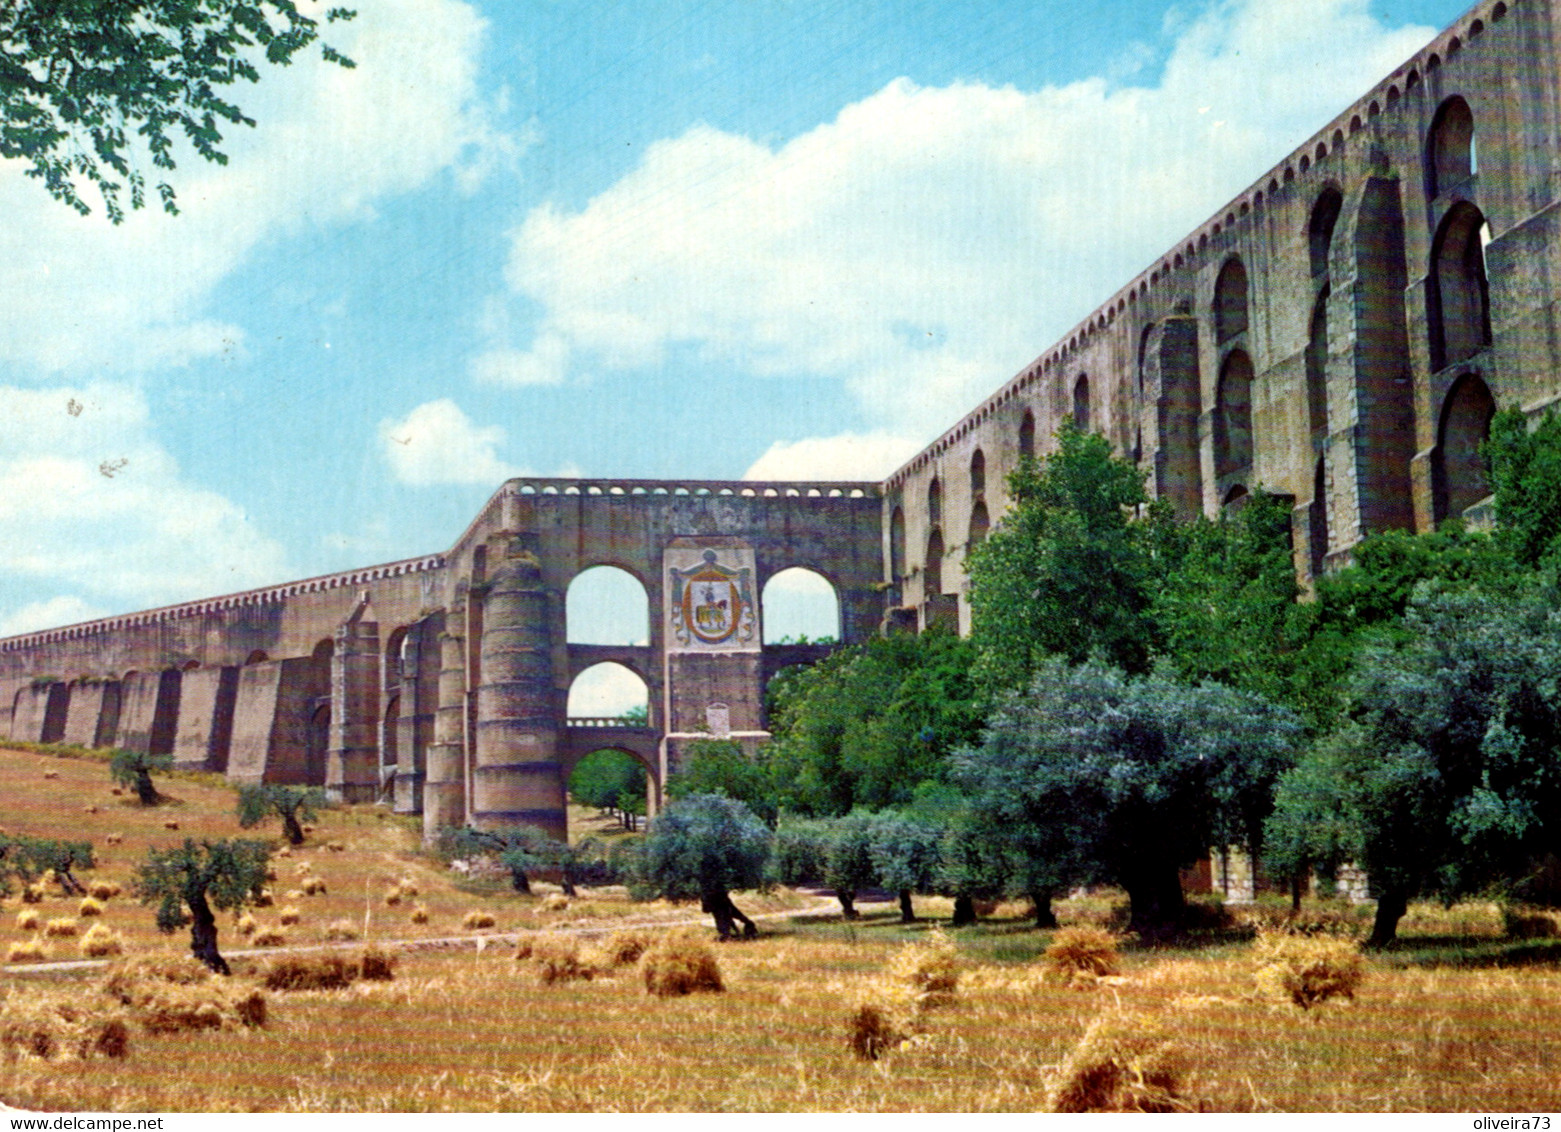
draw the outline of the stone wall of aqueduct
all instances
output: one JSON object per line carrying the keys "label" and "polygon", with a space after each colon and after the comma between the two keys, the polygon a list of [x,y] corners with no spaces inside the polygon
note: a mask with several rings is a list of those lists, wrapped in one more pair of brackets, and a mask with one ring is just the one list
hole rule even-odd
{"label": "stone wall of aqueduct", "polygon": [[[1181,512],[1214,514],[1259,489],[1291,499],[1294,556],[1303,580],[1344,561],[1364,534],[1388,528],[1425,529],[1450,516],[1483,519],[1488,493],[1478,448],[1496,408],[1518,406],[1535,416],[1561,397],[1558,20],[1547,0],[1481,2],[1163,256],[881,485],[542,480],[506,482],[447,553],[0,640],[0,737],[170,751],[179,763],[223,772],[237,781],[317,781],[344,799],[387,798],[426,824],[531,822],[562,833],[566,774],[586,751],[613,746],[644,760],[658,786],[691,736],[764,737],[763,684],[781,665],[818,656],[820,647],[764,645],[758,599],[771,576],[793,565],[815,569],[834,586],[847,644],[890,624],[921,627],[940,620],[968,629],[964,558],[1007,510],[1006,476],[1026,454],[1046,455],[1063,420],[1104,433]],[[649,618],[645,645],[571,645],[564,598],[574,576],[598,564],[624,569],[644,587]],[[568,718],[567,693],[577,674],[602,660],[624,664],[647,684],[649,724]]]}

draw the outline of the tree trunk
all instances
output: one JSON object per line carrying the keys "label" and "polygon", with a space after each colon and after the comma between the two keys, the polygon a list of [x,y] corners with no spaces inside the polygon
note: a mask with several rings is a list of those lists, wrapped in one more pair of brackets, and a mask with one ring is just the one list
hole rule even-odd
{"label": "tree trunk", "polygon": [[564,866],[562,869],[561,887],[564,895],[572,899],[576,898],[578,895],[570,867]]}
{"label": "tree trunk", "polygon": [[720,939],[724,941],[731,939],[738,934],[734,926],[734,921],[743,925],[741,934],[743,938],[756,938],[757,932],[755,924],[738,909],[725,889],[705,893],[702,897],[701,904],[702,911],[712,915]]}
{"label": "tree trunk", "polygon": [[530,895],[532,890],[529,881],[529,877],[524,869],[512,868],[511,873],[512,890],[521,894]]}
{"label": "tree trunk", "polygon": [[192,915],[191,938],[191,949],[194,956],[213,971],[223,975],[231,974],[230,968],[218,951],[217,942],[217,928],[213,913],[202,891],[189,900]]}
{"label": "tree trunk", "polygon": [[284,828],[284,833],[289,843],[294,846],[302,845],[304,841],[304,834],[295,814],[284,811],[281,815]]}
{"label": "tree trunk", "polygon": [[1124,881],[1130,902],[1130,929],[1146,939],[1164,939],[1176,934],[1182,922],[1185,904],[1180,885],[1179,870],[1174,861],[1142,862]]}
{"label": "tree trunk", "polygon": [[951,926],[958,927],[968,926],[975,923],[977,918],[972,897],[966,893],[955,896]]}
{"label": "tree trunk", "polygon": [[858,918],[859,914],[854,905],[855,892],[837,888],[836,896],[843,910],[843,917],[848,920],[854,920]]}
{"label": "tree trunk", "polygon": [[1372,932],[1366,944],[1371,948],[1382,948],[1393,942],[1396,937],[1397,924],[1407,911],[1408,892],[1401,888],[1392,888],[1381,893],[1378,898]]}
{"label": "tree trunk", "polygon": [[1051,905],[1052,897],[1050,892],[1038,892],[1029,894],[1034,906],[1036,927],[1043,929],[1055,929],[1058,925],[1056,917]]}
{"label": "tree trunk", "polygon": [[68,865],[56,868],[56,878],[66,895],[80,895],[85,896],[87,891],[83,885],[73,876]]}
{"label": "tree trunk", "polygon": [[155,805],[160,801],[160,797],[147,770],[138,770],[136,776],[136,788],[140,803],[145,806]]}
{"label": "tree trunk", "polygon": [[912,895],[910,889],[902,889],[899,893],[899,904],[901,913],[902,923],[912,923],[916,921],[912,903]]}
{"label": "tree trunk", "polygon": [[1299,873],[1291,877],[1290,886],[1291,890],[1291,911],[1292,915],[1298,914],[1301,908],[1302,896],[1302,877]]}

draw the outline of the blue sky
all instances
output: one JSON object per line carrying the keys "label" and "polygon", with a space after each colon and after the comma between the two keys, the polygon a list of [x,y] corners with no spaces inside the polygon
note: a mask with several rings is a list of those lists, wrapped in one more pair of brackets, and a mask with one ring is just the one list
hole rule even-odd
{"label": "blue sky", "polygon": [[12,163],[0,163],[0,452],[0,633],[11,633],[445,549],[506,475],[881,478],[1462,10],[1439,0],[1235,0],[1216,4],[694,0],[678,3],[374,0],[332,38],[361,64],[348,72],[306,59],[239,94],[260,127],[232,132],[226,169],[186,159],[174,178],[184,215],[138,212],[119,228],[65,211]]}

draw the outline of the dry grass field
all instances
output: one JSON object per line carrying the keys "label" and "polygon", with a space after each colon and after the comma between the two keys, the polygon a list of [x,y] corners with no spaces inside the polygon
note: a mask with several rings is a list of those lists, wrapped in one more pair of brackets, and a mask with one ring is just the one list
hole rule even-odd
{"label": "dry grass field", "polygon": [[[0,1005],[0,1100],[23,1108],[109,1110],[1025,1110],[1072,1106],[1222,1110],[1558,1110],[1561,1101],[1561,966],[1549,941],[1508,941],[1500,911],[1488,905],[1414,909],[1402,948],[1365,959],[1354,974],[1327,948],[1293,961],[1330,963],[1301,1008],[1272,975],[1290,951],[1225,932],[1170,950],[1123,947],[1108,963],[1100,933],[1079,934],[1042,956],[1055,934],[1028,928],[1018,907],[1004,907],[982,925],[946,936],[872,905],[863,920],[846,925],[826,916],[766,922],[760,940],[719,946],[676,939],[665,951],[712,949],[723,990],[665,996],[648,993],[641,946],[664,938],[530,937],[527,959],[496,939],[482,950],[398,950],[393,979],[365,977],[328,990],[271,990],[263,983],[273,958],[260,952],[235,959],[235,976],[218,990],[117,981],[140,989],[109,996],[103,972],[22,976],[9,964]],[[300,863],[326,882],[326,894],[285,899],[252,915],[270,927],[283,903],[301,909],[288,942],[321,943],[333,921],[369,922],[373,940],[458,935],[466,911],[490,910],[498,928],[600,926],[645,907],[592,896],[557,914],[498,885],[458,887],[434,862],[416,855],[413,828],[366,808],[326,813],[305,851],[277,861],[280,889],[291,888]],[[103,862],[82,878],[124,884],[146,845],[185,836],[232,835],[231,792],[214,782],[168,780],[180,803],[145,812],[111,793],[101,763],[0,753],[0,827],[45,836],[92,836]],[[100,921],[123,934],[129,956],[188,944],[156,936],[149,911],[119,896],[106,899]],[[16,915],[39,908],[42,924],[72,911],[54,890],[41,906],[7,899],[0,939],[31,940]],[[1107,925],[1108,901],[1062,902],[1063,922],[1094,930]],[[34,1019],[68,1017],[67,1036],[41,1057]],[[420,889],[414,900],[386,907],[385,888],[407,877]],[[864,1017],[879,1025],[883,1041],[851,1046]],[[76,956],[78,939],[44,940],[55,957]],[[948,903],[928,898],[917,909],[946,921]],[[242,950],[228,919],[221,940],[230,956]],[[407,902],[427,906],[427,925],[409,922]],[[1353,914],[1329,910],[1344,932]],[[123,833],[112,847],[98,830]]]}

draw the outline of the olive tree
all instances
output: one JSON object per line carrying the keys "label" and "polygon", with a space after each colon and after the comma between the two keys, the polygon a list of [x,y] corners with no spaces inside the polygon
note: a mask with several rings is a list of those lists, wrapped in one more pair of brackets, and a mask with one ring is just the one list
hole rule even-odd
{"label": "olive tree", "polygon": [[1004,858],[1036,863],[1027,884],[1040,891],[1078,883],[1113,883],[1128,890],[1133,930],[1156,937],[1177,930],[1185,907],[1178,872],[1217,844],[1238,844],[1257,855],[1276,777],[1293,764],[1301,730],[1294,714],[1255,695],[1214,684],[1186,685],[1162,668],[1136,679],[1093,660],[1074,667],[1055,657],[1040,664],[1026,693],[1009,695],[992,718],[982,745],[956,755],[956,776],[971,797],[971,819]]}
{"label": "olive tree", "polygon": [[191,952],[215,972],[226,975],[231,971],[218,950],[215,910],[225,911],[251,904],[258,899],[266,882],[271,846],[261,841],[243,839],[201,840],[186,839],[181,847],[149,848],[147,860],[138,867],[132,890],[143,904],[156,904],[156,922],[160,932],[171,933],[188,923],[191,929]]}
{"label": "olive tree", "polygon": [[173,768],[173,759],[171,753],[152,753],[117,749],[112,752],[109,766],[111,778],[121,786],[135,789],[141,805],[149,806],[157,804],[161,798],[151,778],[152,773],[166,773]]}
{"label": "olive tree", "polygon": [[485,830],[468,827],[443,829],[437,841],[441,852],[452,857],[487,857],[496,861],[508,872],[513,890],[527,895],[531,892],[531,874],[539,869],[554,868],[559,870],[565,895],[576,896],[573,872],[578,855],[570,846],[551,837],[536,827],[522,825]]}
{"label": "olive tree", "polygon": [[764,888],[768,882],[766,867],[771,850],[772,832],[742,803],[718,794],[692,794],[673,800],[649,825],[631,888],[637,898],[700,899],[701,910],[711,915],[722,940],[737,934],[733,923],[742,924],[742,935],[748,939],[758,934],[754,923],[733,904],[730,890]]}
{"label": "olive tree", "polygon": [[320,787],[267,784],[253,784],[240,787],[236,805],[237,817],[242,828],[250,828],[273,816],[281,818],[285,836],[291,845],[301,845],[304,841],[304,832],[300,823],[315,820],[318,810],[326,805],[327,797]]}
{"label": "olive tree", "polygon": [[26,885],[51,871],[66,895],[85,895],[86,889],[72,873],[75,868],[91,869],[95,864],[91,842],[34,838],[29,836],[0,834],[0,868],[6,881],[14,874]]}
{"label": "olive tree", "polygon": [[869,850],[878,882],[885,888],[898,893],[902,923],[915,922],[912,894],[932,892],[939,873],[940,847],[943,831],[937,825],[909,813],[886,811],[875,816],[871,824]]}

